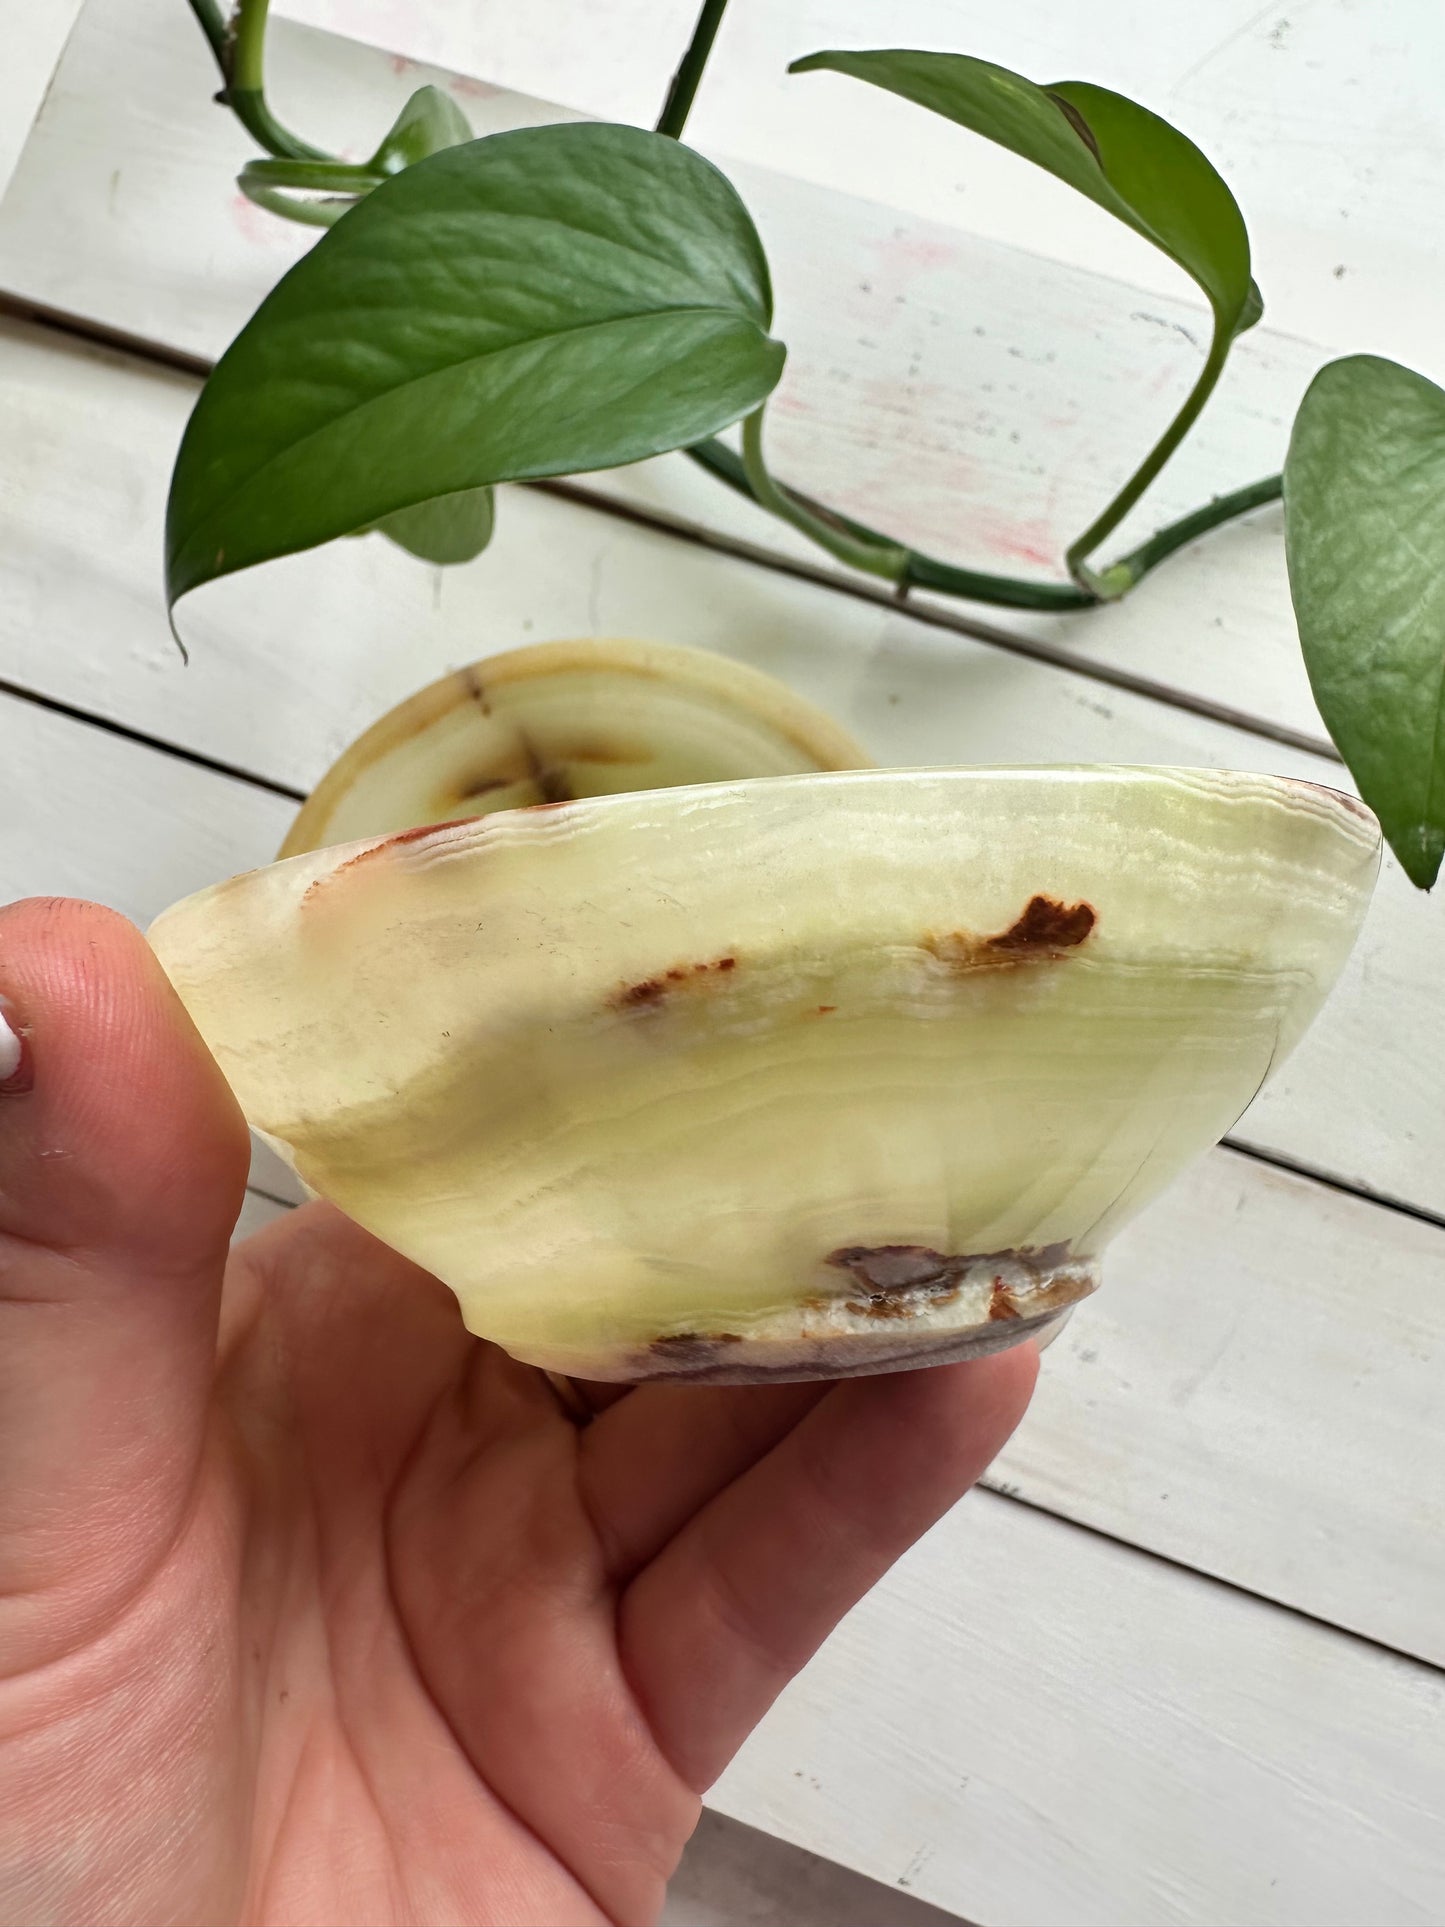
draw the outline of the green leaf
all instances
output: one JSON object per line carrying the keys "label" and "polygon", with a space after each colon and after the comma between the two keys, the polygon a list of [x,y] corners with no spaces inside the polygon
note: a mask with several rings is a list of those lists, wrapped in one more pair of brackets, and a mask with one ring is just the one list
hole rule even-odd
{"label": "green leaf", "polygon": [[1297,414],[1284,471],[1284,496],[1290,585],[1311,684],[1324,721],[1400,862],[1415,885],[1428,890],[1436,880],[1445,850],[1445,392],[1420,376],[1384,359],[1360,355],[1330,363],[1314,378]]}
{"label": "green leaf", "polygon": [[440,565],[457,564],[472,560],[485,549],[491,539],[494,523],[494,495],[490,486],[447,495],[393,513],[378,520],[369,532],[381,533],[417,558]]}
{"label": "green leaf", "polygon": [[450,95],[432,84],[419,89],[409,98],[397,119],[378,147],[369,164],[372,170],[381,175],[393,174],[432,154],[469,141],[474,136],[465,116]]}
{"label": "green leaf", "polygon": [[836,71],[893,92],[978,133],[1046,169],[1138,232],[1178,263],[1204,291],[1221,330],[1234,334],[1258,320],[1263,304],[1250,277],[1249,240],[1237,204],[1219,174],[1197,147],[1167,122],[1123,96],[1086,82],[1063,81],[1044,88],[1009,70],[970,56],[902,50],[818,52],[794,62],[789,72]]}
{"label": "green leaf", "polygon": [[1251,275],[1248,237],[1239,209],[1223,180],[1197,147],[1168,123],[1124,97],[1090,83],[1066,80],[1044,88],[1007,69],[969,56],[901,50],[816,53],[793,63],[790,72],[832,70],[876,85],[963,125],[1048,170],[1151,242],[1184,269],[1204,292],[1214,315],[1213,339],[1203,368],[1187,398],[1141,464],[1065,553],[1070,573],[1091,594],[1109,598],[1114,578],[1089,569],[1086,560],[1139,500],[1187,433],[1218,381],[1234,337],[1259,320],[1264,304]]}
{"label": "green leaf", "polygon": [[385,180],[337,222],[279,283],[220,361],[198,399],[176,462],[167,517],[167,583],[170,602],[207,580],[356,531],[423,501],[510,480],[612,467],[697,441],[755,408],[778,382],[785,350],[767,335],[772,299],[764,254],[746,210],[723,175],[679,142],[631,128],[585,123],[504,133],[444,150]]}

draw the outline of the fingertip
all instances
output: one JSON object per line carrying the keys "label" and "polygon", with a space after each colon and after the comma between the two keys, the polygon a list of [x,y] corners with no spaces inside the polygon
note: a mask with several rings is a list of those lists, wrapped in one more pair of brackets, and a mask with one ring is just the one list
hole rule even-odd
{"label": "fingertip", "polygon": [[101,1247],[122,1243],[189,1260],[228,1235],[240,1205],[249,1159],[247,1134],[233,1097],[139,930],[115,911],[71,899],[36,898],[0,908],[0,988],[23,1053],[21,1072],[0,1095],[0,1218],[5,1229],[41,1243]]}

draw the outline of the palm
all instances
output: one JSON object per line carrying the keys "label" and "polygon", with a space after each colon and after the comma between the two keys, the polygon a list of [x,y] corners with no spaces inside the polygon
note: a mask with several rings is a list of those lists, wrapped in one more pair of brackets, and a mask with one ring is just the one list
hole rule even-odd
{"label": "palm", "polygon": [[[219,1242],[245,1161],[234,1115],[133,933],[105,920],[102,941],[133,976],[149,1029],[116,1072],[113,1114],[66,1125],[68,1049],[95,1089],[97,1037],[83,1038],[87,975],[60,972],[72,1003],[38,1066],[23,1145],[0,1110],[0,1287],[21,1330],[21,1369],[49,1375],[46,1399],[21,1396],[3,1441],[13,1465],[42,1474],[37,1490],[0,1504],[5,1587],[0,1603],[0,1809],[24,1853],[0,1855],[6,1917],[70,1920],[648,1921],[697,1814],[698,1795],[841,1613],[988,1461],[1022,1408],[1033,1370],[1029,1355],[837,1387],[647,1388],[609,1399],[579,1425],[543,1376],[466,1335],[449,1292],[321,1205],[296,1212],[232,1254],[216,1324]],[[107,1130],[129,1177],[102,1179]],[[37,1221],[68,1209],[69,1239]],[[141,1159],[137,1128],[163,1138]]]}

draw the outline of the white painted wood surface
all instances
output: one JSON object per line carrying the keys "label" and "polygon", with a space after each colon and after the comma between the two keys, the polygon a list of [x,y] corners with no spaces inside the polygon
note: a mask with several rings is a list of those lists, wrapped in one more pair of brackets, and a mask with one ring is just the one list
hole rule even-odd
{"label": "white painted wood surface", "polygon": [[[1445,1229],[1222,1149],[1120,1239],[1106,1286],[1053,1348],[1034,1413],[981,1496],[960,1509],[833,1640],[716,1791],[717,1810],[982,1921],[1433,1921],[1445,1917],[1445,1853],[1432,1823],[1445,1790],[1440,1623]],[[530,491],[506,491],[499,542],[475,568],[438,575],[376,542],[345,544],[205,591],[182,611],[195,666],[182,673],[160,617],[159,523],[169,459],[195,384],[142,362],[13,325],[0,333],[0,680],[180,750],[173,756],[14,696],[0,696],[0,895],[57,888],[103,897],[143,920],[177,893],[270,854],[291,812],[286,796],[196,764],[197,755],[298,790],[380,709],[448,665],[547,634],[639,632],[701,643],[767,666],[850,722],[885,761],[1097,759],[1228,763],[1320,774],[1329,766],[1258,731],[1308,726],[1267,522],[1229,537],[1248,557],[1236,572],[1216,546],[1158,579],[1111,631],[1037,632],[1120,675],[1163,679],[1154,698],[929,628],[924,620]],[[223,116],[170,93],[183,65],[205,98],[210,76],[183,9],[160,0],[105,0],[91,8],[0,221],[0,285],[153,339],[210,353],[286,260],[290,236],[236,220],[226,182],[246,150]],[[1440,1212],[1445,1208],[1438,975],[1441,915],[1391,879],[1354,969],[1307,1047],[1241,1129],[1248,1143]],[[868,409],[848,411],[846,445],[886,491],[887,368],[947,329],[981,275],[992,303],[1034,304],[1035,271],[1094,329],[1067,387],[1047,391],[1030,365],[1016,399],[1035,429],[1061,397],[1121,415],[1134,406],[1125,363],[1151,328],[1168,339],[1150,374],[1177,380],[1191,350],[1170,328],[1139,321],[1127,349],[1107,336],[1121,290],[1086,274],[1053,272],[952,234],[908,268],[884,355],[858,346],[881,309],[833,314],[832,250],[810,248],[791,288],[789,330],[832,379],[779,432],[779,457],[832,469],[839,445],[812,424],[866,374],[878,384]],[[296,32],[280,38],[282,106],[339,140],[369,102],[360,144],[425,74]],[[658,464],[597,485],[665,515],[711,519],[786,556],[802,551],[684,466]],[[1263,451],[1319,350],[1259,336],[1245,415],[1200,454],[1241,462]],[[747,175],[749,202],[785,236],[822,231],[817,189]],[[785,0],[762,36],[807,30],[803,45],[879,37],[843,0],[806,10]],[[832,202],[857,248],[919,238],[917,223]],[[800,1919],[808,1887],[732,1895],[719,1918]],[[1244,9],[1208,0],[1178,37],[1195,45],[1229,12],[1240,61],[1260,40]],[[541,110],[456,82],[473,118],[514,125]],[[476,14],[511,50],[579,16],[560,4],[529,25]],[[529,82],[601,112],[622,65],[596,62],[591,93]],[[656,0],[625,0],[597,30],[659,21]],[[1120,421],[1113,444],[1073,441],[1071,460],[1098,463],[1133,442]],[[376,27],[384,0],[313,0]],[[1191,699],[1249,711],[1237,729],[1191,712]],[[957,414],[961,449],[984,446],[983,410]],[[1011,512],[1029,501],[1028,457],[1011,456],[1012,487]],[[978,7],[934,8],[940,44]],[[1065,45],[1060,0],[1042,0],[1038,19]],[[1044,73],[1058,61],[970,43]],[[1223,626],[1201,672],[1200,622]],[[458,24],[445,5],[407,32]],[[838,1891],[836,1920],[873,1915]],[[902,0],[887,37],[926,10]],[[278,1209],[253,1193],[248,1225]]]}
{"label": "white painted wood surface", "polygon": [[70,31],[80,10],[81,0],[10,0],[0,0],[0,47],[5,51],[0,63],[0,194],[4,191],[23,150]]}
{"label": "white painted wood surface", "polygon": [[1280,1927],[1434,1927],[1445,1913],[1445,1862],[1438,1831],[1445,1798],[1441,1676],[994,1495],[979,1491],[928,1537],[849,1619],[788,1693],[710,1797],[720,1811],[870,1872],[1000,1927],[1169,1927],[1180,1922]]}

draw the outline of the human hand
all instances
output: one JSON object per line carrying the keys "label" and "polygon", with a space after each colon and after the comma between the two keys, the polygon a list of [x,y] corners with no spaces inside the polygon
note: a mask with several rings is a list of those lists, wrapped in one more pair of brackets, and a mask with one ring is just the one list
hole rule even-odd
{"label": "human hand", "polygon": [[570,1419],[545,1376],[466,1334],[450,1292],[323,1205],[304,1207],[226,1255],[248,1168],[247,1134],[228,1090],[136,930],[93,905],[34,901],[0,912],[0,988],[26,1044],[22,1070],[0,1089],[0,1918],[28,1922],[645,1922],[653,1919],[706,1787],[841,1615],[983,1470],[1023,1413],[1036,1365],[1030,1347],[972,1363],[828,1386],[596,1388],[592,1422]]}

